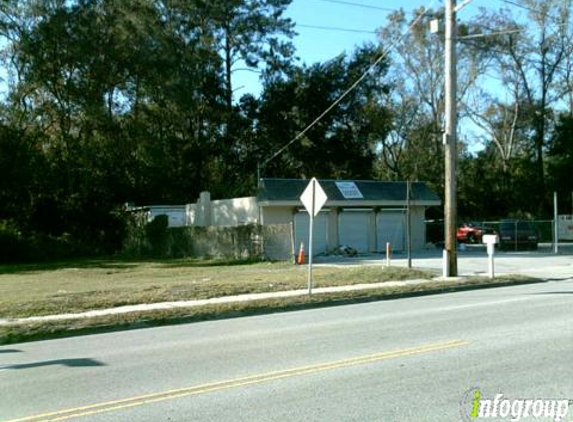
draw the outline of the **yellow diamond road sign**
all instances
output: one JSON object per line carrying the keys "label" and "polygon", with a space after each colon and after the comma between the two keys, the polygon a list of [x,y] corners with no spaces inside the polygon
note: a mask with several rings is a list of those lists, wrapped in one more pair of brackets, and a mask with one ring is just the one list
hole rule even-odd
{"label": "yellow diamond road sign", "polygon": [[320,185],[316,178],[312,178],[310,182],[304,191],[300,198],[301,201],[308,212],[313,217],[317,215],[328,199],[326,194]]}

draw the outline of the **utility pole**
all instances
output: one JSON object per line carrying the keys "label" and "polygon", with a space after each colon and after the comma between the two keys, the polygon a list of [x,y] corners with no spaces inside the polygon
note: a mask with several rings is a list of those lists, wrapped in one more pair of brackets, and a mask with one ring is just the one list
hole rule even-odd
{"label": "utility pole", "polygon": [[457,240],[456,236],[457,204],[456,170],[457,152],[457,93],[456,50],[456,0],[445,0],[445,131],[444,135],[445,155],[445,207],[444,211],[445,217],[445,235],[444,274],[453,277],[458,275],[457,260]]}
{"label": "utility pole", "polygon": [[409,179],[407,182],[407,217],[406,226],[407,236],[406,234],[407,240],[407,262],[408,268],[412,268],[411,245],[411,183]]}

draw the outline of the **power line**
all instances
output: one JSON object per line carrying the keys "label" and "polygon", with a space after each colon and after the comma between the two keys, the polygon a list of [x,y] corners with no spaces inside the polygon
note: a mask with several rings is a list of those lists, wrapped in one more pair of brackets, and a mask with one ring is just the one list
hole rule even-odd
{"label": "power line", "polygon": [[358,3],[342,0],[319,0],[321,1],[330,3],[346,5],[363,8],[388,12],[395,12],[401,10],[399,9],[387,8],[376,6]]}
{"label": "power line", "polygon": [[[259,172],[261,167],[265,167],[268,163],[278,156],[295,142],[301,138],[320,121],[346,97],[375,69],[395,46],[405,38],[405,34],[403,34],[389,46],[387,50],[384,51],[354,83],[343,93],[322,113],[303,130],[266,160],[258,168]],[[427,10],[416,18],[408,28],[409,31],[420,22],[427,13]],[[432,0],[428,6],[428,10],[432,6],[435,0]],[[332,2],[336,0],[328,0]]]}
{"label": "power line", "polygon": [[361,33],[372,34],[376,34],[376,31],[372,31],[359,29],[345,28],[340,27],[322,26],[314,25],[300,24],[296,24],[296,27],[315,29],[322,30],[335,31],[342,32]]}
{"label": "power line", "polygon": [[351,1],[341,0],[315,0],[319,1],[335,4],[350,6],[354,7],[367,9],[380,11],[393,13],[394,12],[402,12],[407,15],[412,15],[416,16],[418,14],[413,11],[406,11],[401,8],[389,8],[371,5],[367,4],[357,3]]}
{"label": "power line", "polygon": [[[401,9],[386,8],[342,0],[316,0],[330,3],[346,5],[377,10],[392,12],[396,12],[400,11],[406,14],[413,15],[417,15],[417,13],[412,11],[404,11]],[[336,31],[362,33],[371,33],[376,34],[376,31],[336,27],[332,27],[313,25],[297,24],[297,26],[306,28]],[[477,34],[464,37],[465,38],[477,38],[490,35],[496,35],[506,33],[512,33],[521,31],[516,29],[497,30],[482,23],[473,22],[472,25],[484,28],[493,31],[497,31],[489,34]],[[476,6],[473,4],[468,4],[471,6]]]}

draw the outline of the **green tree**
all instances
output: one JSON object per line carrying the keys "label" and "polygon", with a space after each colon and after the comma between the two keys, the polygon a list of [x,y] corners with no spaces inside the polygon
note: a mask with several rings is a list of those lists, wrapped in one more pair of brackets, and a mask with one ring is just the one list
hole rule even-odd
{"label": "green tree", "polygon": [[[54,210],[50,215],[62,215],[67,227],[56,230],[89,234],[100,230],[111,210],[128,200],[148,202],[168,201],[189,202],[201,189],[209,188],[212,151],[220,142],[224,118],[224,89],[220,55],[207,41],[214,36],[203,31],[200,16],[189,9],[186,16],[160,2],[137,0],[136,4],[120,0],[68,2],[21,2],[17,8],[3,8],[4,33],[11,37],[6,52],[15,75],[7,105],[2,111],[5,122],[29,132],[40,131],[44,136],[41,151],[49,164],[49,183],[41,201]],[[188,25],[178,25],[184,16]]]}
{"label": "green tree", "polygon": [[197,3],[204,7],[206,16],[212,21],[213,31],[218,48],[223,58],[226,102],[228,110],[232,110],[233,100],[233,87],[232,78],[234,72],[242,70],[259,72],[265,70],[271,72],[279,70],[290,61],[294,52],[294,47],[288,39],[294,35],[293,29],[294,25],[290,19],[283,16],[285,10],[292,0],[220,0],[208,1],[198,0]]}
{"label": "green tree", "polygon": [[370,45],[358,49],[349,57],[341,55],[325,63],[319,63],[294,69],[287,77],[273,80],[266,84],[262,95],[257,127],[260,140],[258,157],[261,164],[268,160],[278,151],[282,152],[267,163],[263,171],[264,176],[297,177],[372,178],[375,146],[387,133],[389,121],[388,112],[382,105],[381,98],[387,94],[388,88],[383,79],[387,65],[383,62],[372,72],[335,107],[307,131],[301,138],[284,150],[280,150],[291,141],[335,102],[372,64],[381,53],[381,49]]}
{"label": "green tree", "polygon": [[45,162],[40,150],[41,142],[40,138],[28,135],[22,131],[2,125],[0,129],[0,169],[2,169],[2,177],[0,177],[0,220],[11,220],[18,223],[21,227],[25,227],[39,192],[38,180],[46,169]]}
{"label": "green tree", "polygon": [[[549,205],[547,191],[545,157],[548,143],[554,122],[554,110],[562,100],[566,99],[567,92],[563,90],[564,82],[568,78],[566,65],[573,47],[570,41],[572,32],[571,21],[571,2],[567,0],[527,0],[522,4],[527,11],[525,17],[514,10],[503,9],[498,12],[483,12],[478,22],[501,28],[516,28],[519,32],[491,40],[482,47],[494,52],[495,64],[494,70],[499,74],[503,84],[519,94],[514,103],[519,104],[520,126],[528,128],[527,140],[532,146],[527,149],[533,153],[534,177],[529,181],[537,195],[533,203],[537,205],[536,214],[547,212]],[[498,90],[498,95],[505,93]]]}
{"label": "green tree", "polygon": [[[548,173],[549,185],[552,190],[557,192],[560,199],[562,213],[565,208],[562,204],[567,203],[573,192],[573,118],[569,115],[561,115],[554,133],[550,141],[548,155]],[[567,207],[566,211],[568,214],[571,209]]]}
{"label": "green tree", "polygon": [[[391,60],[388,72],[388,78],[391,88],[391,95],[386,98],[386,106],[391,112],[391,129],[386,138],[381,139],[378,150],[377,173],[381,177],[393,180],[425,180],[439,193],[443,192],[443,181],[444,155],[442,139],[444,116],[444,43],[443,34],[431,34],[430,29],[430,20],[443,19],[443,10],[428,10],[420,7],[411,17],[402,10],[389,14],[386,25],[379,29],[379,36],[383,43],[392,43],[396,47],[389,52]],[[468,44],[460,44],[458,48],[459,90],[459,99],[464,99],[480,77],[487,61],[481,51]],[[460,25],[460,32],[465,33],[476,28]],[[464,111],[462,106],[460,112],[463,118]]]}

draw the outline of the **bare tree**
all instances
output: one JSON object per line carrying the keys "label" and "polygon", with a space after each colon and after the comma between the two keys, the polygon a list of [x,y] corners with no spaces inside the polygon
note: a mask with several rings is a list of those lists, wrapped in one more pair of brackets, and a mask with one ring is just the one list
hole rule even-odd
{"label": "bare tree", "polygon": [[[494,14],[483,12],[480,20],[501,27],[519,27],[521,32],[500,38],[484,47],[495,53],[496,66],[494,70],[499,74],[505,90],[501,89],[501,95],[507,95],[508,89],[514,97],[513,109],[519,104],[519,120],[529,127],[529,137],[535,158],[536,187],[540,212],[546,197],[546,190],[544,162],[545,149],[552,124],[553,110],[567,96],[573,100],[569,92],[563,88],[563,80],[569,80],[569,57],[572,52],[570,22],[571,0],[526,0],[521,3],[526,13],[522,18],[515,11],[506,9]],[[474,113],[474,120],[484,121],[485,115],[478,117]],[[499,137],[492,137],[493,142],[499,141]],[[510,143],[506,147],[513,145],[513,138]],[[512,149],[504,149],[504,154]]]}
{"label": "bare tree", "polygon": [[[420,168],[422,161],[414,159],[413,154],[424,153],[419,149],[415,149],[414,144],[421,149],[423,144],[429,149],[425,154],[431,154],[433,158],[424,164],[435,167],[442,166],[442,138],[444,115],[444,43],[443,34],[432,34],[430,30],[430,20],[443,18],[443,10],[433,11],[422,8],[415,11],[410,20],[402,9],[388,16],[388,24],[378,31],[383,46],[391,43],[394,47],[391,53],[392,60],[390,72],[393,93],[388,105],[393,111],[393,129],[386,139],[380,141],[380,160],[389,171],[399,177],[417,177],[413,174],[406,174],[407,167],[417,174],[428,174]],[[470,44],[460,44],[458,57],[459,79],[459,96],[463,98],[484,72],[489,62],[487,57],[489,53]],[[467,33],[471,28],[465,26],[461,29]],[[408,149],[412,150],[411,154],[405,153]]]}

